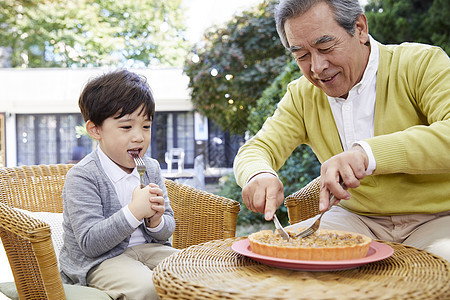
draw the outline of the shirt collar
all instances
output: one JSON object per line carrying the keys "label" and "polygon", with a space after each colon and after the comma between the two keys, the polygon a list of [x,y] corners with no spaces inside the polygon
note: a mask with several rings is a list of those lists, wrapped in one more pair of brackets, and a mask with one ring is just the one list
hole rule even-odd
{"label": "shirt collar", "polygon": [[139,179],[139,175],[135,167],[130,175],[123,170],[104,153],[100,147],[101,146],[97,146],[98,156],[102,167],[105,171],[105,172],[111,180],[115,183],[128,176],[134,176]]}
{"label": "shirt collar", "polygon": [[369,38],[371,50],[370,52],[369,59],[366,69],[360,82],[356,85],[354,86],[358,89],[358,93],[367,86],[368,86],[377,72],[379,60],[379,51],[377,42],[369,35]]}

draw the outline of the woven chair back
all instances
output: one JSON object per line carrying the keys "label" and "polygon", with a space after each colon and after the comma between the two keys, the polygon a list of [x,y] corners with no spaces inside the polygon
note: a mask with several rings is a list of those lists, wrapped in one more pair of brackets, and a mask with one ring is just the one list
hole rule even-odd
{"label": "woven chair back", "polygon": [[312,217],[320,213],[319,208],[320,177],[317,177],[310,182],[304,187],[298,191],[290,195],[285,199],[284,204],[287,208],[289,221],[290,225],[294,224]]}
{"label": "woven chair back", "polygon": [[57,264],[57,258],[52,244],[50,228],[48,224],[12,209],[11,207],[19,208],[35,212],[41,211],[62,213],[62,198],[61,194],[66,173],[73,165],[41,165],[39,166],[24,166],[0,169],[0,216],[2,220],[2,226],[0,226],[0,235],[9,260],[20,299],[65,299],[65,295]]}
{"label": "woven chair back", "polygon": [[165,178],[165,183],[170,201],[172,207],[174,211],[176,226],[172,243],[175,248],[182,249],[194,245],[216,239],[234,237],[236,232],[237,216],[241,207],[238,202],[221,196],[215,195]]}
{"label": "woven chair back", "polygon": [[13,207],[24,209],[34,212],[41,211],[61,213],[63,209],[62,200],[62,191],[66,174],[69,169],[74,165],[71,164],[60,164],[56,165],[44,165],[24,166],[5,168],[0,168],[0,202]]}

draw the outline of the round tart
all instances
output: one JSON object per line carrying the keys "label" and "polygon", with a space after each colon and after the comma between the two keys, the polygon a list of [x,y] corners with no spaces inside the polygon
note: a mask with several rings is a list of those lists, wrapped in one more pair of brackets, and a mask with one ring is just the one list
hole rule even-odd
{"label": "round tart", "polygon": [[[299,260],[319,260],[323,261],[336,260],[346,260],[366,257],[372,240],[367,236],[357,233],[343,231],[323,229],[319,229],[313,234],[304,238],[293,238],[296,232],[288,231],[291,237],[289,241],[283,240],[280,235],[269,230],[265,230],[253,233],[248,237],[251,249],[253,253],[279,258]],[[304,229],[299,227],[298,232],[300,232]]]}

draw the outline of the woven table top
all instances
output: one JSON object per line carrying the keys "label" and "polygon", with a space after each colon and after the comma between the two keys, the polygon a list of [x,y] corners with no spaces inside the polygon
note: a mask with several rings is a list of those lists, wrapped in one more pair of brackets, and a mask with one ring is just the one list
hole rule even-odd
{"label": "woven table top", "polygon": [[340,299],[446,299],[450,299],[450,262],[419,249],[396,243],[386,243],[395,249],[394,254],[386,259],[348,270],[334,271],[300,271],[277,268],[262,264],[242,255],[235,253],[231,248],[231,244],[244,238],[231,238],[223,240],[217,240],[189,247],[167,258],[154,269],[153,282],[161,299]]}

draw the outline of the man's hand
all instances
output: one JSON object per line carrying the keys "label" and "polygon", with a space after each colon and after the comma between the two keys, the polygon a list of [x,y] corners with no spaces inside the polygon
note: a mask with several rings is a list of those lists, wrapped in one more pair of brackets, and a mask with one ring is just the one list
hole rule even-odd
{"label": "man's hand", "polygon": [[283,185],[277,177],[270,173],[259,173],[252,178],[243,188],[242,193],[243,200],[248,209],[260,213],[264,213],[266,221],[270,221],[277,208],[284,202],[284,190]]}
{"label": "man's hand", "polygon": [[348,188],[357,188],[360,184],[360,180],[365,177],[369,159],[366,153],[362,147],[357,144],[350,149],[332,157],[323,163],[321,168],[320,195],[319,210],[323,211],[327,209],[329,205],[330,194],[332,193],[338,199],[350,199],[351,194],[340,185],[341,179]]}

